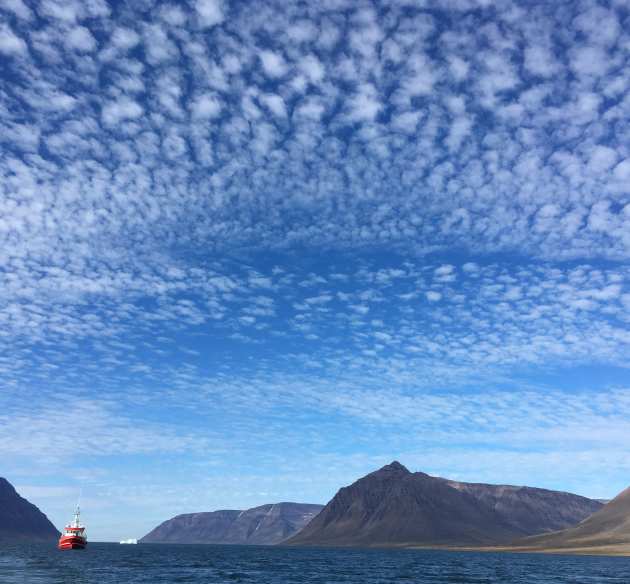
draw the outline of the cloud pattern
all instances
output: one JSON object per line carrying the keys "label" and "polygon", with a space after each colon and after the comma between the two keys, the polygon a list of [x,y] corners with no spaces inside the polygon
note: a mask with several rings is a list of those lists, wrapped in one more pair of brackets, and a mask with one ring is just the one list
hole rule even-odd
{"label": "cloud pattern", "polygon": [[[319,468],[338,468],[334,444],[356,423],[368,437],[388,429],[382,450],[344,455],[356,472],[400,452],[441,472],[465,472],[469,450],[453,441],[452,426],[480,445],[475,452],[487,462],[486,478],[517,456],[525,468],[542,468],[561,455],[553,436],[594,470],[602,438],[622,470],[630,464],[615,442],[627,428],[628,264],[630,253],[630,12],[625,1],[532,2],[468,0],[275,2],[248,3],[224,0],[109,2],[102,0],[0,0],[0,408],[3,412],[0,451],[9,458],[28,457],[34,464],[61,464],[50,447],[61,392],[71,391],[95,438],[88,450],[63,452],[95,471],[89,455],[187,456],[191,465],[203,450],[218,460],[232,449],[248,461],[248,436],[259,435],[275,447],[261,458],[272,467],[289,442],[297,445],[293,464],[310,452]],[[409,424],[436,437],[413,448],[402,439]],[[485,441],[493,428],[505,438],[506,450],[495,454]],[[533,435],[539,451],[525,457],[520,450],[525,440],[513,427]],[[453,467],[442,468],[439,438],[451,447]],[[13,441],[27,427],[36,429],[38,439]],[[578,371],[591,368],[607,374],[580,380]],[[330,423],[330,441],[317,432]],[[301,432],[288,420],[301,419]]]}
{"label": "cloud pattern", "polygon": [[623,3],[576,2],[572,4],[456,1],[424,3],[322,2],[317,7],[281,2],[261,2],[254,14],[246,3],[202,2],[183,4],[44,1],[30,7],[21,2],[5,2],[3,32],[3,203],[0,233],[4,255],[60,264],[68,255],[93,257],[104,246],[124,255],[129,246],[246,246],[285,247],[300,244],[346,247],[385,245],[428,251],[456,246],[479,252],[516,251],[548,259],[589,257],[628,258],[629,249],[628,53],[627,8]]}

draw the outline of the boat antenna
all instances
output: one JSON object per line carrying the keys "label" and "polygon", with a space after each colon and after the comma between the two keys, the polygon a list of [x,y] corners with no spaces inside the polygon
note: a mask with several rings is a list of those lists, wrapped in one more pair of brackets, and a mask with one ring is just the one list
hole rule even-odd
{"label": "boat antenna", "polygon": [[81,485],[79,492],[75,514],[75,523],[77,527],[79,524],[80,509],[80,505],[82,494],[82,487]]}

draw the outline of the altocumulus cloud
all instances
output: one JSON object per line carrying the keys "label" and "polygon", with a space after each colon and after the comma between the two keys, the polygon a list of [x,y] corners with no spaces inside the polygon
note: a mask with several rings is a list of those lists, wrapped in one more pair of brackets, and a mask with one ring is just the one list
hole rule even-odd
{"label": "altocumulus cloud", "polygon": [[[299,242],[347,247],[386,243],[422,251],[459,245],[480,252],[518,249],[539,257],[627,257],[629,249],[627,103],[627,8],[617,2],[606,9],[593,2],[555,4],[445,2],[422,8],[401,3],[343,2],[306,8],[300,4],[263,2],[254,15],[245,3],[203,0],[178,7],[150,3],[131,7],[103,2],[79,3],[44,1],[30,8],[22,3],[6,2],[1,46],[8,75],[3,94],[5,135],[3,217],[14,218],[16,204],[27,220],[3,224],[3,248],[8,255],[25,253],[46,262],[69,246],[91,255],[98,244],[121,246],[138,239],[159,245],[174,231],[177,239],[211,246],[258,245],[285,247]],[[557,209],[552,221],[539,222],[551,201]],[[33,139],[11,140],[14,135],[39,137],[35,151]],[[39,184],[35,202],[31,185]]]}

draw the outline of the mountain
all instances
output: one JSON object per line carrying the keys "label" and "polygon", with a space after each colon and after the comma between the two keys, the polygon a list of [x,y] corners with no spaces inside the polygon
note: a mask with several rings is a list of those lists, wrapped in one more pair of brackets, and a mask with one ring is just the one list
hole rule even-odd
{"label": "mountain", "polygon": [[42,512],[34,505],[19,495],[11,484],[5,479],[0,476],[0,542],[31,541],[54,541],[59,538],[60,534],[54,526]]}
{"label": "mountain", "polygon": [[238,510],[218,510],[220,511],[182,514],[163,522],[138,541],[142,543],[222,543],[229,539],[230,528],[242,511]]}
{"label": "mountain", "polygon": [[315,504],[285,503],[268,504],[242,511],[236,510],[225,510],[179,515],[161,524],[141,539],[141,543],[202,543],[225,544],[248,544],[269,545],[278,543],[295,534],[317,515],[324,506]]}
{"label": "mountain", "polygon": [[517,543],[517,548],[524,548],[523,551],[555,551],[583,553],[630,554],[630,486],[599,510],[574,527],[552,533],[526,538]]}
{"label": "mountain", "polygon": [[521,486],[496,485],[476,483],[464,483],[446,480],[447,484],[461,491],[469,493],[482,503],[491,507],[504,517],[514,529],[523,534],[538,534],[562,529],[575,525],[588,516],[602,508],[603,504],[599,501],[564,492]]}
{"label": "mountain", "polygon": [[421,472],[412,473],[398,462],[394,462],[341,489],[312,522],[285,543],[290,545],[363,546],[482,546],[511,541],[526,535],[574,525],[602,507],[600,503],[580,496],[541,489],[457,482],[431,476]]}

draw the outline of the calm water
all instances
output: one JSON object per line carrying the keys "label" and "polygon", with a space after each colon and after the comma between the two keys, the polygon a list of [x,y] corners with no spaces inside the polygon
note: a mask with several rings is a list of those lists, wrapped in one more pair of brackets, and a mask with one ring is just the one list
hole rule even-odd
{"label": "calm water", "polygon": [[54,584],[201,583],[253,583],[262,584],[327,583],[368,584],[407,583],[492,584],[497,583],[570,584],[630,583],[630,558],[583,557],[403,550],[348,550],[226,546],[170,545],[128,545],[91,543],[85,551],[58,551],[54,546],[40,545],[5,546],[0,549],[0,584]]}

